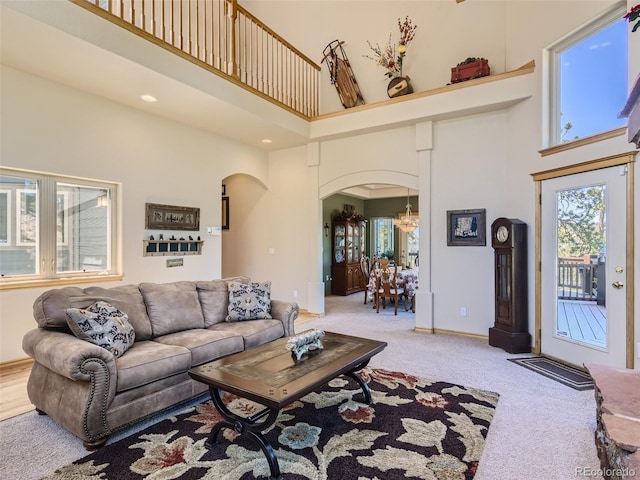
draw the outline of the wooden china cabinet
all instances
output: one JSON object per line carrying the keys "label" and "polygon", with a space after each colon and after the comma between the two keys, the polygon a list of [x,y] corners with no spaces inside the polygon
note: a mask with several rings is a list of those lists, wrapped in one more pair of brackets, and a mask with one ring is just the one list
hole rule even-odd
{"label": "wooden china cabinet", "polygon": [[365,247],[366,222],[355,216],[348,218],[335,218],[332,223],[332,273],[331,292],[335,295],[347,295],[364,290],[367,286],[360,269],[360,260]]}

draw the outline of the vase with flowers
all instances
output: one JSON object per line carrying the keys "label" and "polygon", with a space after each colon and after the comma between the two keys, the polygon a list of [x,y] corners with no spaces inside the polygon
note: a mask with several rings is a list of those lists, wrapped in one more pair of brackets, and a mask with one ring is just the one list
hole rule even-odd
{"label": "vase with flowers", "polygon": [[374,55],[365,55],[365,57],[375,61],[377,65],[381,66],[386,70],[385,76],[391,79],[387,89],[388,96],[391,98],[413,92],[409,77],[403,76],[403,62],[409,45],[414,38],[417,25],[412,24],[412,22],[407,15],[404,20],[398,19],[398,28],[400,33],[400,37],[397,45],[392,42],[392,34],[390,33],[388,41],[383,49],[379,44],[372,45],[368,40],[367,43]]}

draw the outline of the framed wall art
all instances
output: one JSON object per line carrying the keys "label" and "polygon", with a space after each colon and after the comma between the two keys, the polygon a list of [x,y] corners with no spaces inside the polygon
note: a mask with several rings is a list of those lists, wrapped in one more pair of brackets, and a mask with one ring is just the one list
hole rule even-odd
{"label": "framed wall art", "polygon": [[229,197],[227,196],[223,196],[222,199],[221,225],[222,230],[223,229],[229,229]]}
{"label": "framed wall art", "polygon": [[447,246],[486,246],[486,209],[469,209],[467,210],[451,210],[447,211]]}
{"label": "framed wall art", "polygon": [[145,203],[145,229],[154,230],[191,230],[195,231],[199,230],[199,223],[200,209],[197,208],[157,204]]}

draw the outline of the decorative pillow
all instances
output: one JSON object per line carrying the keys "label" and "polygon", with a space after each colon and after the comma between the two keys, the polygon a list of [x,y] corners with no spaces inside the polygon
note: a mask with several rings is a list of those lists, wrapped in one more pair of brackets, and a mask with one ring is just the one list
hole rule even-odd
{"label": "decorative pillow", "polygon": [[105,301],[98,301],[85,309],[71,308],[67,309],[67,323],[76,337],[95,344],[111,352],[116,358],[124,354],[127,349],[135,342],[135,332],[128,320],[128,316]]}
{"label": "decorative pillow", "polygon": [[261,282],[241,283],[233,281],[228,283],[229,293],[229,300],[227,322],[258,319],[271,319],[270,310],[271,312],[270,293],[271,281]]}

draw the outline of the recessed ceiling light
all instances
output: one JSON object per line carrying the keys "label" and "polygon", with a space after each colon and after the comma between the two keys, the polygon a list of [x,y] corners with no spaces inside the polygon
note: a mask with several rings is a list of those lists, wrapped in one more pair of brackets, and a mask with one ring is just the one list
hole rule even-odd
{"label": "recessed ceiling light", "polygon": [[146,94],[140,96],[141,99],[146,102],[152,103],[157,101],[157,98],[152,95]]}
{"label": "recessed ceiling light", "polygon": [[269,144],[273,143],[272,142],[272,140],[267,138],[266,138],[262,140],[262,143]]}

